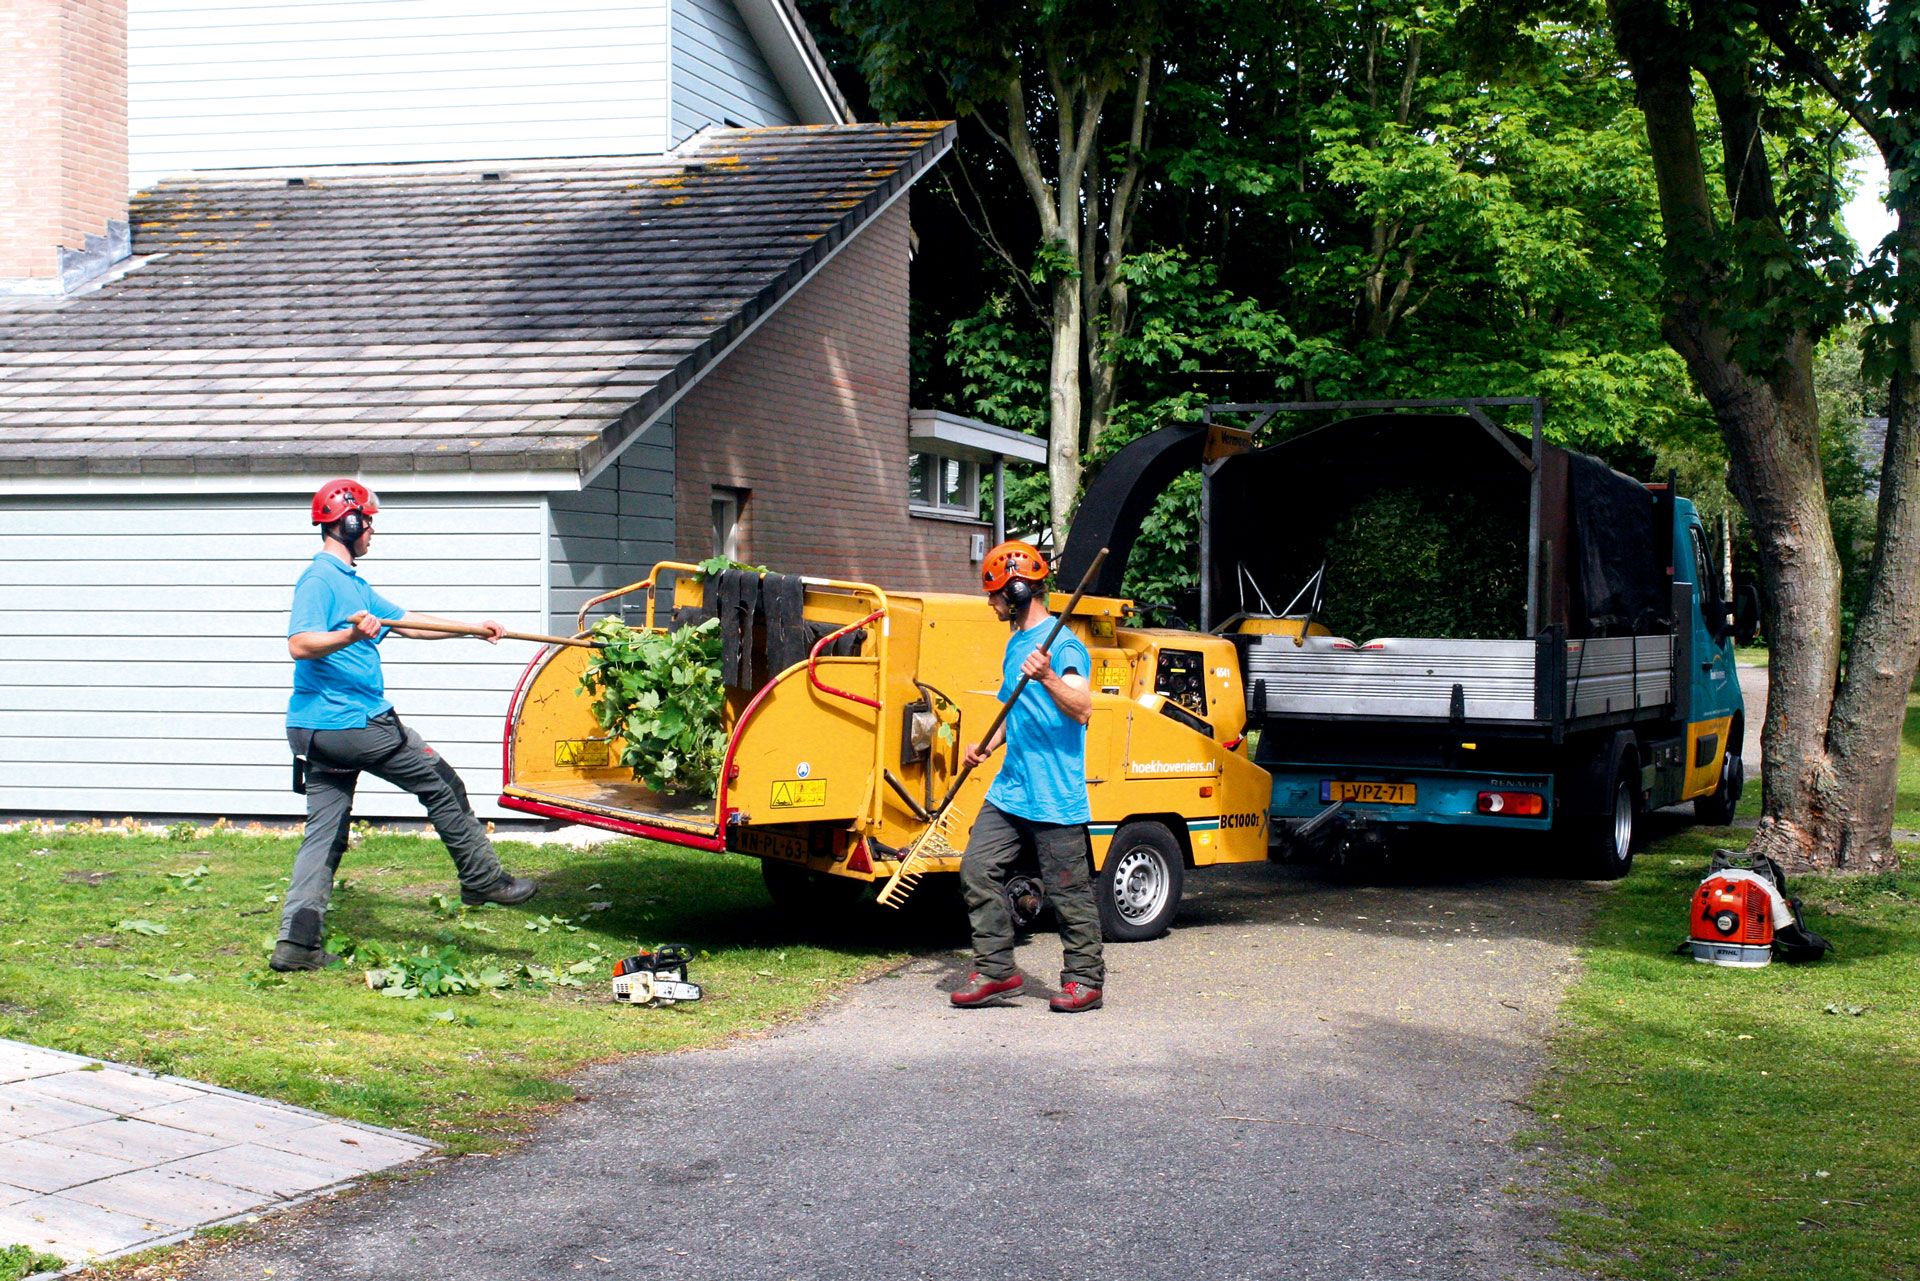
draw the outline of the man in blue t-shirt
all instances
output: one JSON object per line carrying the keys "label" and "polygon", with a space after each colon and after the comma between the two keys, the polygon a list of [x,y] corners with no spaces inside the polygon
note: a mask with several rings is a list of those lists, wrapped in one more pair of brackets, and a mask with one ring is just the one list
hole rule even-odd
{"label": "man in blue t-shirt", "polygon": [[1022,675],[1032,677],[990,741],[966,747],[963,762],[979,766],[1005,743],[1007,755],[972,826],[962,862],[961,878],[973,932],[974,969],[965,986],[950,995],[952,1005],[971,1009],[1022,991],[1025,981],[1013,963],[1015,931],[1005,889],[1009,871],[1023,853],[1035,856],[1047,897],[1059,921],[1064,948],[1061,990],[1048,1003],[1056,1012],[1079,1012],[1103,1005],[1104,965],[1099,914],[1091,883],[1085,760],[1086,725],[1091,716],[1090,659],[1084,643],[1062,628],[1050,651],[1042,648],[1055,621],[1046,606],[1047,563],[1035,547],[1011,541],[996,548],[983,563],[983,587],[997,616],[1014,628],[1003,658],[1002,702],[1012,699]]}
{"label": "man in blue t-shirt", "polygon": [[[343,478],[322,486],[313,499],[312,518],[321,531],[324,545],[296,582],[287,643],[296,666],[286,726],[296,762],[296,790],[305,790],[308,812],[304,838],[296,857],[271,968],[281,971],[319,969],[339,959],[322,949],[324,919],[335,874],[348,843],[352,801],[359,774],[369,771],[420,798],[454,861],[466,904],[523,902],[537,890],[534,882],[504,870],[455,770],[400,719],[385,696],[378,646],[391,630],[413,639],[444,639],[446,633],[410,630],[405,623],[447,623],[451,620],[406,611],[372,589],[356,572],[355,564],[370,548],[378,499],[360,483]],[[491,620],[480,625],[495,644],[505,629]],[[400,627],[382,628],[381,619],[398,621]]]}

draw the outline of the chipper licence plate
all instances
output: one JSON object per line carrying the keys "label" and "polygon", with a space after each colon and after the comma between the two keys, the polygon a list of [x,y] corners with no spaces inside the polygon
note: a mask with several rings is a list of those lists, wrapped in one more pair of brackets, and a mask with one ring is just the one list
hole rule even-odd
{"label": "chipper licence plate", "polygon": [[1344,801],[1373,804],[1412,805],[1416,800],[1416,785],[1409,783],[1395,783],[1359,780],[1323,780],[1321,786],[1321,802]]}

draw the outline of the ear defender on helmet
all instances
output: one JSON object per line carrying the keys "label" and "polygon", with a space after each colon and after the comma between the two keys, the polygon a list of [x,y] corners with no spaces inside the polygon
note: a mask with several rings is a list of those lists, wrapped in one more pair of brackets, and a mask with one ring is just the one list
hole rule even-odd
{"label": "ear defender on helmet", "polygon": [[982,565],[982,585],[985,593],[1004,592],[1016,615],[1023,611],[1041,588],[1050,572],[1046,560],[1036,548],[1024,542],[1010,541],[1000,545],[987,555]]}
{"label": "ear defender on helmet", "polygon": [[330,535],[336,528],[338,538],[351,548],[371,525],[371,517],[379,511],[378,497],[366,486],[347,478],[328,481],[315,492],[311,507],[312,522]]}

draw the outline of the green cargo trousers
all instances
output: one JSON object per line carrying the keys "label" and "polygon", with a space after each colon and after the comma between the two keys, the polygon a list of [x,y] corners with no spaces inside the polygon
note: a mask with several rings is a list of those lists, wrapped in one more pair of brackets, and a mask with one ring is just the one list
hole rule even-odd
{"label": "green cargo trousers", "polygon": [[369,772],[413,794],[427,808],[428,816],[452,857],[462,889],[481,890],[493,887],[505,873],[480,820],[473,813],[463,782],[443,758],[389,711],[370,719],[365,728],[338,730],[287,730],[294,753],[308,760],[306,776],[307,822],[284,904],[280,939],[304,947],[320,947],[334,877],[349,840],[352,801],[360,772]]}
{"label": "green cargo trousers", "polygon": [[1004,887],[1013,865],[1025,850],[1035,853],[1045,894],[1059,921],[1064,948],[1062,983],[1077,982],[1096,989],[1105,985],[1101,926],[1090,875],[1090,846],[1085,825],[1039,823],[1012,816],[988,803],[974,822],[962,860],[960,875],[972,927],[975,970],[991,980],[1007,979],[1015,973],[1014,951],[1015,931]]}

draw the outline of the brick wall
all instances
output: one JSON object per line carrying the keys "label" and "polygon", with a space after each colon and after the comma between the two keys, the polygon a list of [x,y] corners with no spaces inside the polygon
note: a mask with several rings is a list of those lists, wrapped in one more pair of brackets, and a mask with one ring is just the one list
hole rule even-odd
{"label": "brick wall", "polygon": [[908,203],[902,199],[864,230],[683,399],[677,408],[676,525],[680,557],[698,561],[712,554],[710,502],[715,486],[746,490],[740,559],[778,571],[868,581],[893,589],[978,591],[977,567],[969,558],[969,541],[987,525],[912,517],[908,513]]}
{"label": "brick wall", "polygon": [[0,7],[0,279],[47,279],[58,275],[57,248],[83,249],[87,235],[103,236],[109,221],[127,219],[126,0],[12,0]]}

